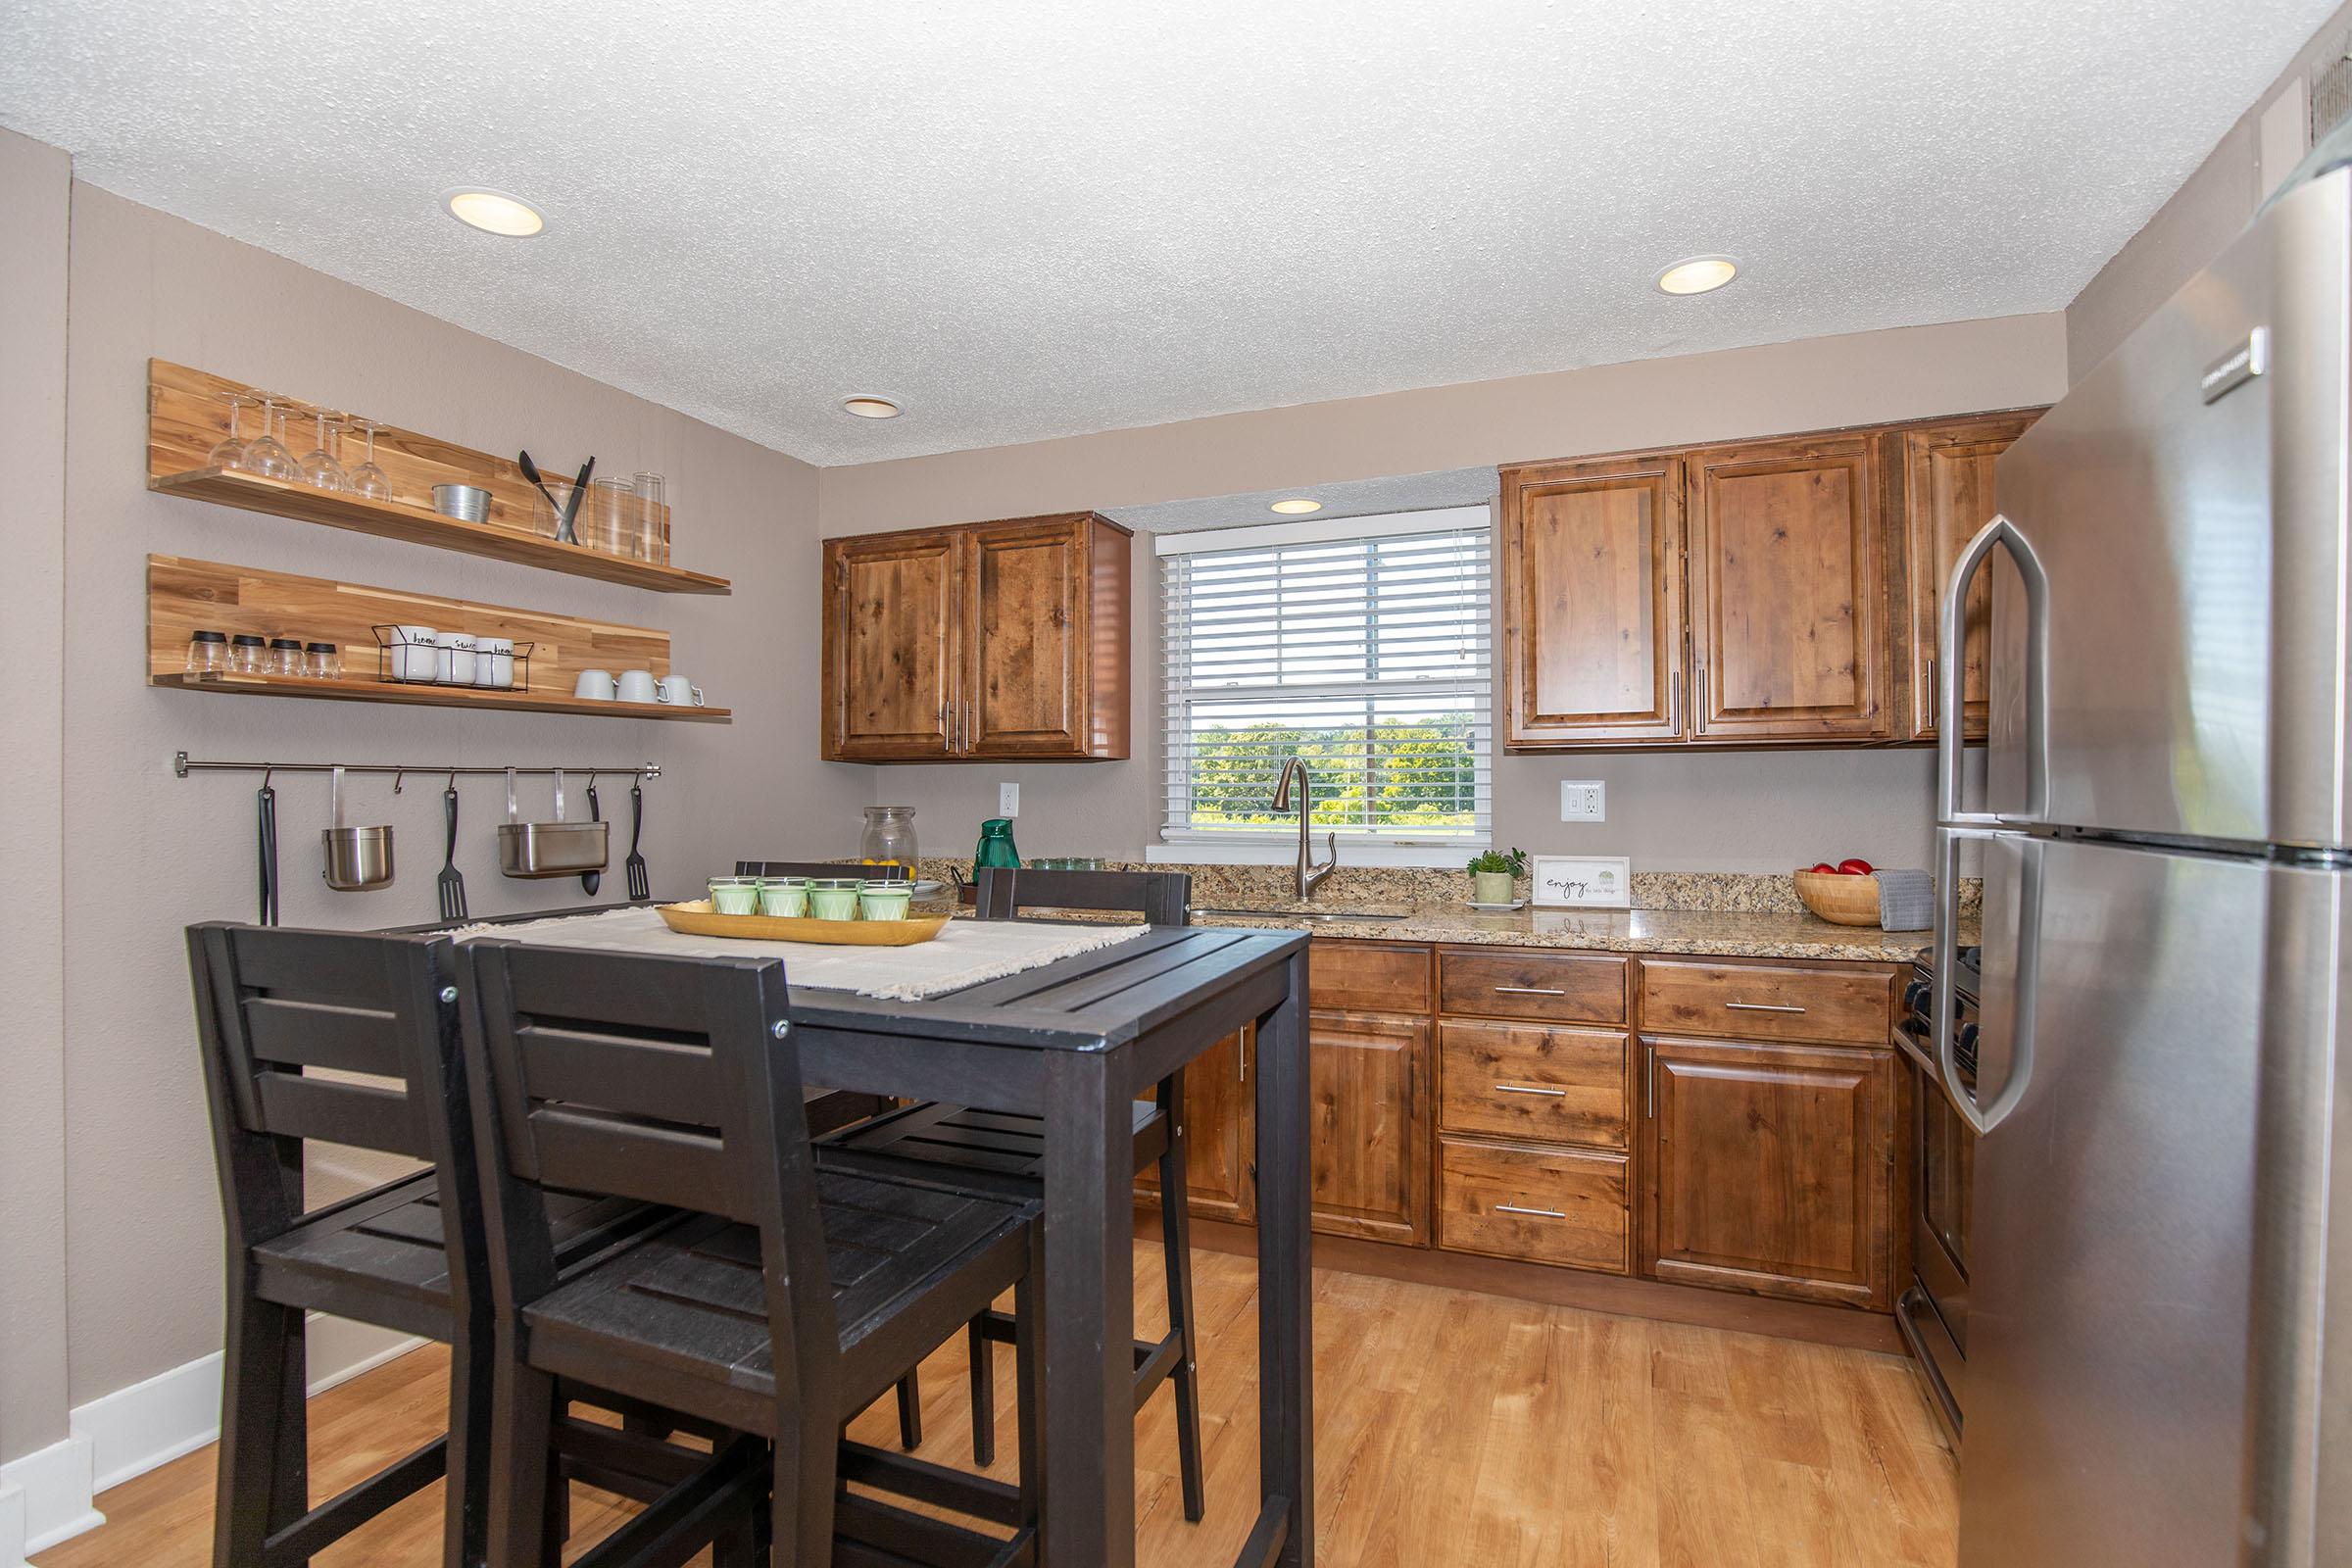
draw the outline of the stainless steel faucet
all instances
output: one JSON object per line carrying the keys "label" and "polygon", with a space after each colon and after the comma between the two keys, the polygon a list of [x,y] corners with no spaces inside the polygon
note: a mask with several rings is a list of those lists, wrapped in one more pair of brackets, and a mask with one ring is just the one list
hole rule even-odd
{"label": "stainless steel faucet", "polygon": [[1337,866],[1336,832],[1327,833],[1327,846],[1330,858],[1318,866],[1311,858],[1310,812],[1311,778],[1302,759],[1294,755],[1286,761],[1272,805],[1274,811],[1291,809],[1291,790],[1294,776],[1298,779],[1299,839],[1296,890],[1298,901],[1303,902],[1311,898],[1314,890]]}

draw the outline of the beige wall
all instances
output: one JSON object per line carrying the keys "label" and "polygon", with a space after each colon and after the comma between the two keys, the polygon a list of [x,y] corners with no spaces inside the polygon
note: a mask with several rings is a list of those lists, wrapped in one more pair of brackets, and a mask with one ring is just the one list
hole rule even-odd
{"label": "beige wall", "polygon": [[2065,313],[2070,380],[2079,380],[2171,295],[2212,261],[2244,224],[2285,170],[2261,168],[2259,122],[2282,87],[2307,74],[2323,54],[2340,45],[2352,24],[2352,5],[2336,12],[2228,132],[2188,179],[2084,288]]}
{"label": "beige wall", "polygon": [[66,1438],[64,1160],[63,938],[54,917],[60,888],[62,613],[63,610],[67,240],[71,172],[65,153],[0,129],[0,474],[9,475],[0,509],[0,557],[9,563],[8,666],[0,687],[0,808],[6,811],[7,897],[0,899],[0,997],[7,998],[7,1022],[0,1029],[0,1463]]}
{"label": "beige wall", "polygon": [[[815,471],[803,464],[271,256],[78,183],[73,189],[64,555],[65,1132],[69,1403],[82,1402],[218,1348],[220,1232],[179,930],[193,919],[252,917],[254,777],[172,775],[173,750],[214,758],[550,762],[658,760],[665,777],[647,788],[646,850],[657,893],[691,887],[754,836],[761,853],[814,853],[820,824],[853,818],[871,791],[870,770],[814,761]],[[732,598],[667,597],[152,495],[144,489],[145,364],[151,354],[373,415],[490,451],[529,448],[568,466],[593,451],[611,467],[654,466],[670,476],[681,564],[733,576],[745,590]],[[143,686],[144,559],[149,552],[179,554],[669,627],[677,665],[737,711],[730,727],[280,701],[246,703]],[[392,889],[360,896],[327,892],[317,872],[326,780],[278,779],[286,923],[352,928],[431,919],[440,844],[439,779],[418,776],[396,801],[383,778],[355,784],[360,818],[397,826],[400,875]],[[502,881],[491,849],[504,790],[475,779],[465,790],[460,862],[477,914],[582,902],[578,884]],[[606,814],[626,816],[626,778],[606,781]],[[626,891],[616,863],[602,897]]]}
{"label": "beige wall", "polygon": [[[1509,461],[1764,434],[2049,402],[2065,388],[2064,327],[2054,315],[1860,334],[1224,416],[1019,446],[821,470],[818,483],[824,531],[836,535],[1089,507],[1108,508],[1461,467]],[[1534,852],[1630,855],[1643,869],[1779,869],[1837,852],[1895,864],[1925,864],[1931,805],[1929,756],[1917,750],[1869,753],[1630,754],[1497,758],[1496,837]],[[1157,838],[1156,586],[1148,538],[1138,538],[1136,758],[1122,763],[896,766],[877,769],[877,800],[915,805],[924,845],[935,853],[967,854],[1004,779],[1023,785],[1017,838],[1024,854],[1132,855]],[[1557,820],[1557,784],[1567,778],[1608,783],[1608,821],[1570,825]]]}

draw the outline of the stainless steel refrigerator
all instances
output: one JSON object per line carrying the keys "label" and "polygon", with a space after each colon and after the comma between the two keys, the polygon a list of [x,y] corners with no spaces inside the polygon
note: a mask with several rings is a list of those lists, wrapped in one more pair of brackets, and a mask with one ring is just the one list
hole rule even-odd
{"label": "stainless steel refrigerator", "polygon": [[[1985,876],[1977,1093],[1951,1092],[1977,1127],[1966,1425],[1961,1460],[1960,1568],[2193,1568],[2352,1564],[2352,1067],[2343,1052],[2352,853],[2352,567],[2347,331],[2352,328],[2352,173],[2339,169],[2296,186],[2034,425],[1996,465],[1996,517],[1966,551],[1947,592],[1939,666],[1942,713],[1961,713],[1961,622],[1971,573],[1991,574],[1990,720],[1983,808],[1964,808],[1957,726],[1946,724],[1938,760],[1938,874],[1946,902],[1965,862]],[[1934,1008],[1949,1086],[1953,922],[1938,909]]]}

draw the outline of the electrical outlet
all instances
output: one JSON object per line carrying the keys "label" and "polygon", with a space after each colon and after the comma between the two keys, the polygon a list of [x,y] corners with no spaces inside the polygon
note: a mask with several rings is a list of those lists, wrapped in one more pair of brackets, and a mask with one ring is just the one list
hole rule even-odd
{"label": "electrical outlet", "polygon": [[1002,782],[1000,786],[1000,796],[998,815],[1004,818],[1016,817],[1018,813],[1020,787],[1016,782]]}
{"label": "electrical outlet", "polygon": [[1605,784],[1600,781],[1563,781],[1560,786],[1560,818],[1564,821],[1605,821]]}

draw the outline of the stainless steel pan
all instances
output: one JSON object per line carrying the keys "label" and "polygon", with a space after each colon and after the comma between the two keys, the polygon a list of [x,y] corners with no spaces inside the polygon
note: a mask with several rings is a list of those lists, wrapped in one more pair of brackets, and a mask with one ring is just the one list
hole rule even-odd
{"label": "stainless steel pan", "polygon": [[508,821],[497,828],[501,873],[514,878],[557,878],[603,870],[609,862],[609,824],[600,821],[570,822],[564,821],[564,775],[561,769],[555,772],[555,820],[543,822],[520,821],[514,769],[508,769]]}

